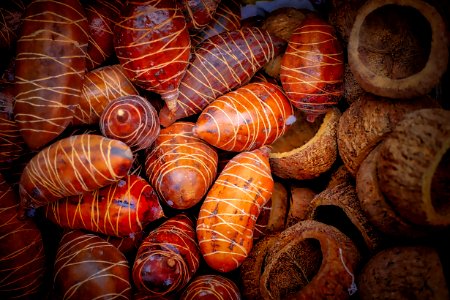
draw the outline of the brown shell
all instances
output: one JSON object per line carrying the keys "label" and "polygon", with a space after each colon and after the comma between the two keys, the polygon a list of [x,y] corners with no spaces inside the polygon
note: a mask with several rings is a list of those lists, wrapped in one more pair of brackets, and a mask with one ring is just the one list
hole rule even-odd
{"label": "brown shell", "polygon": [[34,299],[43,286],[46,269],[46,261],[43,242],[41,232],[32,219],[20,220],[18,212],[19,204],[19,200],[15,192],[11,186],[5,182],[0,174],[0,239],[1,243],[0,250],[0,298],[5,299]]}
{"label": "brown shell", "polygon": [[281,137],[271,145],[272,149],[270,156],[271,171],[280,178],[289,178],[301,180],[315,178],[330,169],[337,157],[337,144],[336,137],[337,127],[341,114],[339,110],[335,108],[328,111],[324,117],[320,117],[316,119],[315,123],[306,122],[306,120],[301,112],[296,113],[297,119],[282,137]]}
{"label": "brown shell", "polygon": [[374,253],[383,245],[383,237],[377,229],[372,225],[362,209],[354,186],[347,184],[341,184],[332,188],[324,190],[315,197],[311,202],[308,211],[308,219],[319,221],[336,227],[345,234],[350,237],[363,255]]}
{"label": "brown shell", "polygon": [[169,206],[178,209],[188,209],[201,201],[214,181],[217,174],[218,156],[216,150],[200,139],[194,136],[192,132],[195,123],[187,122],[177,122],[161,131],[152,148],[147,150],[145,162],[146,173],[152,185],[158,193],[163,201]]}
{"label": "brown shell", "polygon": [[394,101],[384,98],[375,96],[371,94],[365,94],[360,100],[353,103],[350,106],[342,115],[339,121],[337,132],[337,141],[340,156],[344,164],[354,177],[361,163],[374,147],[389,134],[406,113],[422,108],[433,107],[438,107],[438,103],[429,97],[421,97],[404,101]]}
{"label": "brown shell", "polygon": [[239,269],[239,276],[241,287],[242,294],[245,298],[243,299],[263,300],[260,290],[260,279],[265,267],[265,263],[267,254],[272,247],[275,243],[279,234],[274,235],[267,235],[257,242],[252,248],[248,256],[242,263]]}
{"label": "brown shell", "polygon": [[130,269],[127,261],[124,255],[115,247],[101,238],[93,234],[87,234],[80,231],[69,231],[62,238],[57,250],[54,266],[54,286],[55,292],[59,299],[97,299],[114,298],[131,299]]}
{"label": "brown shell", "polygon": [[189,67],[180,84],[178,97],[175,110],[170,111],[166,105],[160,112],[160,118],[162,126],[167,126],[179,119],[199,113],[214,100],[220,96],[249,82],[255,73],[280,52],[285,45],[284,41],[269,34],[268,32],[255,27],[245,27],[240,29],[219,34],[204,41],[195,51]]}
{"label": "brown shell", "polygon": [[193,279],[189,284],[181,295],[179,300],[189,300],[193,299],[200,300],[241,300],[241,296],[240,291],[236,284],[232,280],[221,275],[216,275],[213,274],[209,275],[201,275]]}
{"label": "brown shell", "polygon": [[114,45],[117,58],[131,81],[142,88],[160,94],[170,109],[173,109],[178,95],[178,88],[188,66],[191,49],[190,37],[185,19],[180,8],[175,0],[162,1],[158,0],[147,0],[145,1],[129,1],[124,10],[121,12],[121,16],[115,27]]}
{"label": "brown shell", "polygon": [[292,7],[283,7],[274,10],[270,12],[264,20],[262,24],[261,28],[268,31],[271,34],[287,41],[289,40],[294,30],[296,30],[302,23],[306,16],[307,11],[299,9]]}
{"label": "brown shell", "polygon": [[326,187],[327,189],[335,187],[335,186],[343,183],[350,184],[354,184],[354,178],[350,172],[348,170],[345,165],[340,165],[331,175]]}
{"label": "brown shell", "polygon": [[86,191],[91,191],[115,182],[126,175],[132,164],[133,156],[130,148],[122,142],[97,135],[81,134],[59,140],[41,151],[28,162],[21,176],[19,187],[22,208],[34,208],[42,206],[67,196],[78,195]]}
{"label": "brown shell", "polygon": [[385,197],[381,191],[378,179],[377,165],[379,158],[379,152],[381,145],[378,145],[366,158],[362,163],[356,175],[356,189],[361,207],[370,222],[382,232],[391,236],[402,238],[414,238],[426,236],[427,232],[426,229],[408,222],[397,213],[390,203]]}
{"label": "brown shell", "polygon": [[363,97],[366,92],[359,84],[356,80],[348,64],[349,63],[346,63],[344,69],[344,98],[348,104],[349,105]]}
{"label": "brown shell", "polygon": [[212,269],[222,272],[227,272],[237,269],[247,256],[253,246],[253,234],[255,223],[262,208],[271,197],[274,184],[270,170],[268,155],[269,150],[266,146],[258,149],[239,153],[229,161],[214,183],[201,206],[197,222],[197,237],[201,252],[205,261]]}
{"label": "brown shell", "polygon": [[218,6],[221,1],[219,0],[178,0],[183,6],[183,11],[186,21],[188,29],[192,31],[200,30],[211,22]]}
{"label": "brown shell", "polygon": [[393,131],[385,140],[380,150],[380,156],[377,168],[380,188],[400,215],[414,224],[436,226],[450,226],[450,208],[449,195],[450,175],[450,112],[442,109],[421,109],[406,115],[403,120],[399,122]]}
{"label": "brown shell", "polygon": [[113,41],[115,25],[119,18],[120,14],[124,7],[124,5],[121,0],[95,0],[89,2],[85,7],[86,14],[89,25],[89,37],[86,58],[87,69],[90,70],[95,69],[115,55]]}
{"label": "brown shell", "polygon": [[317,194],[309,188],[305,187],[301,187],[291,186],[290,191],[291,196],[290,201],[289,209],[286,222],[286,227],[292,226],[299,222],[308,219],[308,209],[311,202]]}
{"label": "brown shell", "polygon": [[441,15],[433,6],[422,0],[369,0],[359,9],[349,37],[348,48],[348,59],[351,70],[362,88],[371,93],[381,96],[392,98],[410,98],[424,95],[430,92],[439,81],[446,69],[448,61],[448,39],[446,25]]}
{"label": "brown shell", "polygon": [[329,10],[328,17],[328,21],[336,30],[337,34],[344,43],[347,44],[349,39],[350,33],[354,22],[357,15],[358,9],[368,0],[331,0]]}
{"label": "brown shell", "polygon": [[355,278],[356,268],[359,262],[359,253],[352,241],[335,227],[311,220],[306,220],[288,228],[277,237],[276,241],[269,249],[264,269],[260,281],[260,290],[264,299],[348,299],[355,291]]}
{"label": "brown shell", "polygon": [[16,102],[14,108],[14,116],[27,145],[32,149],[39,149],[60,135],[71,122],[74,114],[74,109],[80,100],[82,82],[85,71],[86,52],[88,41],[88,24],[83,8],[78,0],[67,0],[63,2],[50,0],[43,1],[33,1],[27,7],[24,15],[20,38],[17,42],[15,73]]}
{"label": "brown shell", "polygon": [[205,40],[213,36],[221,33],[227,31],[231,31],[236,30],[240,28],[241,11],[240,10],[240,2],[237,0],[228,0],[224,1],[220,1],[215,13],[212,17],[212,20],[198,32],[191,36],[192,47],[195,47]]}
{"label": "brown shell", "polygon": [[362,270],[358,280],[359,294],[361,300],[378,299],[449,299],[450,295],[439,256],[438,252],[433,248],[421,246],[397,247],[386,249],[372,257]]}
{"label": "brown shell", "polygon": [[286,132],[293,118],[294,113],[290,103],[279,86],[269,83],[250,83],[242,87],[219,97],[207,106],[200,115],[193,130],[195,135],[204,140],[211,145],[223,150],[235,152],[250,151],[272,143]]}
{"label": "brown shell", "polygon": [[138,95],[131,95],[117,98],[109,103],[104,109],[100,117],[99,123],[100,129],[103,135],[109,138],[118,140],[124,142],[135,151],[145,149],[150,147],[158,136],[160,132],[160,124],[158,114],[156,110],[147,99]]}
{"label": "brown shell", "polygon": [[113,100],[122,96],[133,95],[138,95],[138,92],[131,82],[126,76],[122,67],[118,64],[114,65],[108,66],[98,68],[87,73],[84,78],[83,82],[81,98],[79,104],[75,110],[74,119],[73,121],[75,125],[84,124],[98,124],[101,115],[107,104]]}
{"label": "brown shell", "polygon": [[185,287],[199,268],[200,260],[200,254],[195,236],[194,222],[188,218],[186,214],[179,214],[169,219],[150,233],[145,239],[139,248],[134,263],[132,273],[133,280],[135,285],[138,290],[156,298],[167,296],[178,292]]}

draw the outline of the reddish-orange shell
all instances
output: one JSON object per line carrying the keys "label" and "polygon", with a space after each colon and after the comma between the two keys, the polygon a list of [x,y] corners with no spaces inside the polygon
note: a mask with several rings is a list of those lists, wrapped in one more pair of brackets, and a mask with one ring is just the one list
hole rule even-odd
{"label": "reddish-orange shell", "polygon": [[58,247],[54,264],[54,288],[57,299],[71,300],[90,299],[131,299],[130,269],[127,261],[124,255],[115,247],[101,238],[93,234],[88,234],[75,230],[67,233],[63,236]]}
{"label": "reddish-orange shell", "polygon": [[195,231],[193,222],[183,213],[171,218],[150,233],[138,249],[132,272],[132,277],[137,289],[157,298],[176,293],[186,286],[198,269],[200,262],[200,254],[195,237]]}
{"label": "reddish-orange shell", "polygon": [[225,0],[220,2],[216,10],[216,12],[213,16],[211,21],[197,33],[191,35],[191,39],[194,47],[198,45],[205,40],[215,35],[217,35],[223,32],[236,30],[240,28],[240,21],[241,17],[240,4],[237,0]]}
{"label": "reddish-orange shell", "polygon": [[119,97],[130,95],[136,95],[139,93],[125,74],[123,69],[119,64],[109,66],[101,67],[91,71],[86,74],[83,81],[81,98],[79,104],[75,110],[75,113],[73,121],[75,125],[84,124],[98,124],[101,114],[108,103]]}
{"label": "reddish-orange shell", "polygon": [[14,98],[10,95],[8,93],[0,92],[0,171],[5,171],[11,167],[13,163],[25,153],[26,147],[25,143],[13,116],[13,112]]}
{"label": "reddish-orange shell", "polygon": [[133,157],[131,149],[125,143],[115,140],[106,138],[99,135],[81,134],[62,139],[52,144],[35,155],[26,166],[21,177],[19,187],[22,208],[39,207],[68,196],[78,195],[86,191],[91,191],[113,183],[126,175],[132,165]]}
{"label": "reddish-orange shell", "polygon": [[0,49],[9,49],[14,48],[21,22],[22,16],[25,10],[25,6],[22,0],[11,0],[7,1],[3,1],[0,5]]}
{"label": "reddish-orange shell", "polygon": [[121,16],[120,21],[116,24],[114,42],[116,54],[127,75],[133,83],[147,90],[153,91],[161,95],[162,98],[171,108],[178,94],[178,87],[189,63],[190,51],[190,38],[184,17],[175,0],[149,0],[147,1],[129,1]]}
{"label": "reddish-orange shell", "polygon": [[115,54],[113,41],[114,33],[114,28],[117,21],[124,6],[120,0],[96,0],[89,3],[85,8],[86,13],[89,26],[89,37],[86,61],[88,71],[96,68],[102,64]]}
{"label": "reddish-orange shell", "polygon": [[200,300],[241,300],[241,295],[239,289],[235,283],[231,280],[223,276],[219,275],[202,275],[193,279],[180,297],[181,300],[193,300],[191,299]]}
{"label": "reddish-orange shell", "polygon": [[271,197],[274,184],[271,173],[268,156],[270,151],[267,146],[252,151],[242,152],[231,159],[220,174],[208,193],[200,209],[196,231],[200,249],[204,259],[211,268],[221,272],[227,272],[237,269],[248,255],[253,245],[253,232],[255,224],[262,208]]}
{"label": "reddish-orange shell", "polygon": [[269,83],[250,83],[234,91],[228,93],[218,98],[206,107],[200,115],[193,130],[195,135],[212,145],[223,150],[237,152],[253,150],[259,148],[264,145],[270,144],[283,134],[289,126],[295,119],[293,109],[290,103],[279,86]]}
{"label": "reddish-orange shell", "polygon": [[121,237],[130,236],[142,231],[149,223],[163,217],[164,215],[157,196],[152,187],[142,178],[135,175],[129,175],[115,183],[91,192],[86,192],[78,196],[73,196],[58,200],[47,205],[45,213],[47,218],[53,222],[64,228],[75,229],[82,229],[107,235]]}
{"label": "reddish-orange shell", "polygon": [[179,1],[182,3],[184,9],[183,10],[187,24],[188,29],[193,31],[198,30],[210,23],[214,15],[219,4],[220,0],[183,0]]}
{"label": "reddish-orange shell", "polygon": [[16,101],[14,109],[15,119],[28,146],[32,149],[38,149],[52,141],[62,133],[72,120],[75,107],[80,100],[82,81],[85,71],[86,52],[88,40],[88,25],[83,8],[78,0],[53,1],[49,0],[32,1],[27,7],[24,16],[21,35],[17,43],[17,52],[15,74]]}
{"label": "reddish-orange shell", "polygon": [[218,156],[216,150],[200,139],[194,136],[192,132],[194,124],[190,122],[177,122],[162,130],[159,136],[156,140],[152,148],[147,151],[145,165],[146,169],[146,173],[152,185],[164,201],[171,207],[178,209],[186,209],[191,207],[200,202],[216,178],[218,162]]}
{"label": "reddish-orange shell", "polygon": [[118,98],[110,102],[105,108],[99,120],[100,129],[103,135],[110,138],[122,141],[136,151],[150,147],[154,141],[158,136],[160,132],[160,125],[158,113],[148,100],[138,95],[131,95]]}
{"label": "reddish-orange shell", "polygon": [[40,290],[44,280],[45,268],[46,263],[45,259],[44,246],[40,230],[38,228],[31,219],[20,220],[18,214],[19,200],[12,187],[8,185],[0,174],[0,281],[0,299],[30,299],[37,294]]}
{"label": "reddish-orange shell", "polygon": [[343,93],[343,85],[344,61],[343,50],[341,45],[337,38],[333,27],[326,22],[314,15],[308,15],[303,22],[301,26],[294,31],[290,39],[286,50],[281,62],[280,78],[284,90],[294,106],[305,112],[309,121],[313,122],[316,116],[323,114],[334,105],[338,102]]}
{"label": "reddish-orange shell", "polygon": [[99,235],[103,238],[108,242],[117,248],[123,253],[126,255],[132,253],[134,255],[142,242],[144,238],[144,231],[139,232],[126,237],[105,236]]}
{"label": "reddish-orange shell", "polygon": [[180,84],[178,98],[176,102],[176,109],[171,112],[166,105],[160,112],[160,121],[163,126],[168,126],[176,120],[199,113],[210,103],[218,97],[248,82],[258,70],[278,54],[285,42],[256,27],[246,27],[239,30],[224,32],[205,40],[195,51],[192,62],[186,72]]}

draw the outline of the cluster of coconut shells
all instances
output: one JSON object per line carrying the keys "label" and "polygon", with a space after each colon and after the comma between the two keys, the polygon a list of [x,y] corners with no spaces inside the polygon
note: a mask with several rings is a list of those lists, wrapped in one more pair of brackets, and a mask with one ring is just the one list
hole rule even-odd
{"label": "cluster of coconut shells", "polygon": [[[320,114],[310,114],[308,101],[291,108],[296,118],[282,116],[285,127],[275,136],[268,136],[270,170],[274,180],[272,196],[261,209],[253,233],[253,247],[238,269],[221,273],[194,259],[199,270],[194,278],[184,278],[183,286],[169,296],[161,294],[163,299],[240,299],[448,299],[450,282],[450,200],[450,95],[447,69],[450,35],[448,2],[413,0],[331,0],[325,10],[313,14],[333,29],[341,47],[345,66],[339,88],[331,83],[317,89],[333,95],[319,108]],[[134,152],[133,173],[148,178],[163,203],[165,198],[174,200],[163,204],[167,217],[183,212],[197,212],[202,199],[227,162],[238,152],[248,150],[240,147],[238,136],[222,137],[232,141],[234,148],[220,147],[224,142],[217,137],[225,125],[206,128],[207,116],[223,109],[218,101],[195,120],[191,115],[186,120],[160,128],[158,113],[162,111],[163,101],[129,82],[119,63],[93,70],[86,75],[80,102],[72,126],[99,124],[98,132],[107,137],[126,142]],[[256,94],[263,95],[269,85],[271,95],[290,98],[291,93],[282,83],[291,75],[281,52],[253,77],[251,88],[236,94],[246,99],[232,103],[236,106]],[[311,12],[287,7],[272,11],[262,22],[246,21],[287,43]],[[75,240],[85,243],[90,240],[107,248],[113,244],[123,251],[104,264],[114,264],[126,278],[128,261],[134,258],[143,236],[134,236],[130,239],[117,239],[71,233],[65,236],[67,248]],[[204,162],[184,185],[201,185],[202,189],[195,195],[180,192],[173,195],[164,187],[176,185],[179,178],[172,178],[165,159],[171,155],[179,158],[169,166],[175,171],[184,160]],[[9,154],[0,153],[0,171],[12,172],[12,166],[2,169],[15,155],[27,158],[24,143],[9,145]],[[63,248],[56,253],[55,267],[63,271],[55,277],[55,286],[65,289],[65,266],[68,250]],[[0,125],[11,125],[12,99],[7,93],[0,100]],[[84,249],[70,255],[90,258],[91,253]],[[134,295],[134,299],[158,299],[144,295],[142,290]],[[53,234],[56,230],[49,224],[39,224]],[[115,98],[108,103],[97,100],[103,97]],[[162,242],[162,233],[151,242]],[[111,94],[101,95],[106,88]],[[153,230],[160,223],[147,227]],[[141,121],[134,116],[146,116]],[[44,239],[51,239],[45,231]],[[7,179],[15,178],[11,172]]]}

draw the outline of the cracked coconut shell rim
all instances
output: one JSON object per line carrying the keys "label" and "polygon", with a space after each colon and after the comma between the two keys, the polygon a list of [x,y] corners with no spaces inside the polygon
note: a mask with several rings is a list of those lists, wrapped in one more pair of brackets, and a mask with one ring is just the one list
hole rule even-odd
{"label": "cracked coconut shell rim", "polygon": [[350,67],[356,79],[363,89],[374,94],[391,98],[409,98],[426,94],[431,91],[438,82],[446,69],[448,60],[448,39],[446,35],[446,26],[442,17],[434,7],[422,1],[414,0],[372,0],[363,5],[359,10],[351,31],[348,46],[348,59]]}

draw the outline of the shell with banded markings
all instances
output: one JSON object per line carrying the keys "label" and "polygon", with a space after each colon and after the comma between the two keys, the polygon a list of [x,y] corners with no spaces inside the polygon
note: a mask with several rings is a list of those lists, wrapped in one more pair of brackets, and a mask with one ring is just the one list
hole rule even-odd
{"label": "shell with banded markings", "polygon": [[52,141],[61,134],[73,119],[74,109],[80,100],[82,82],[85,71],[86,51],[88,43],[88,24],[83,8],[78,0],[53,1],[49,0],[32,1],[26,8],[20,37],[17,42],[15,74],[16,103],[14,109],[15,119],[28,146],[32,149],[38,149]]}
{"label": "shell with banded markings", "polygon": [[308,14],[302,23],[292,34],[286,50],[281,62],[280,79],[284,90],[294,106],[305,112],[308,121],[314,122],[316,117],[323,114],[334,105],[338,102],[343,93],[344,56],[342,47],[336,36],[333,27],[323,20],[312,14]]}
{"label": "shell with banded markings", "polygon": [[91,71],[86,74],[83,81],[81,98],[79,104],[75,110],[75,113],[73,121],[75,125],[86,124],[97,124],[103,111],[108,103],[119,97],[131,95],[138,95],[138,92],[132,83],[126,76],[122,67],[118,64],[114,65],[101,67]]}
{"label": "shell with banded markings", "polygon": [[200,202],[212,184],[216,177],[218,165],[218,155],[215,149],[197,137],[193,135],[192,130],[195,123],[187,122],[177,122],[162,130],[151,149],[146,152],[146,162],[145,160],[146,173],[150,181],[166,204],[177,209],[186,209],[191,207]]}
{"label": "shell with banded markings", "polygon": [[158,0],[147,0],[149,1],[134,2],[130,1],[122,13],[119,22],[116,24],[114,42],[116,54],[128,77],[133,83],[145,89],[158,93],[169,107],[173,107],[178,94],[178,87],[189,63],[190,51],[190,38],[185,19],[175,0],[164,1]]}
{"label": "shell with banded markings", "polygon": [[62,238],[57,250],[54,266],[54,289],[58,299],[131,299],[130,269],[127,261],[124,255],[115,247],[100,237],[93,234],[82,233],[84,232],[75,230],[67,232]]}
{"label": "shell with banded markings", "polygon": [[199,113],[209,104],[218,97],[248,82],[258,70],[279,53],[285,44],[285,42],[256,27],[246,27],[241,29],[222,33],[211,37],[199,45],[194,53],[193,58],[180,84],[178,97],[175,110],[170,111],[170,107],[164,106],[160,112],[160,118],[162,126],[167,126],[179,119]]}
{"label": "shell with banded markings", "polygon": [[204,27],[211,22],[218,6],[221,1],[219,0],[179,0],[183,5],[183,12],[186,18],[187,26],[190,31],[195,31],[200,29]]}
{"label": "shell with banded markings", "polygon": [[86,192],[80,195],[68,197],[51,203],[45,207],[46,218],[64,228],[75,229],[82,229],[117,237],[124,237],[136,234],[144,229],[146,225],[164,216],[162,209],[159,203],[158,198],[152,187],[141,177],[134,175],[129,175],[115,183],[91,192]]}
{"label": "shell with banded markings", "polygon": [[229,161],[214,183],[201,206],[197,222],[196,232],[201,252],[206,263],[212,268],[221,272],[229,272],[238,268],[248,255],[253,245],[253,232],[256,221],[264,205],[271,197],[274,184],[270,170],[269,159],[269,148],[265,146],[256,150],[239,153]]}
{"label": "shell with banded markings", "polygon": [[106,138],[100,135],[80,134],[59,140],[41,151],[29,161],[24,170],[20,179],[19,188],[22,208],[39,207],[68,196],[77,195],[87,191],[91,191],[115,182],[126,175],[132,165],[133,157],[131,149],[124,142]]}
{"label": "shell with banded markings", "polygon": [[139,247],[133,267],[132,274],[133,280],[138,290],[159,299],[167,295],[172,295],[184,288],[199,268],[200,260],[200,254],[195,236],[195,231],[193,221],[185,214],[180,214],[171,218],[151,232]]}
{"label": "shell with banded markings", "polygon": [[189,284],[180,297],[181,300],[188,300],[192,299],[201,300],[241,300],[241,295],[239,289],[235,283],[230,279],[220,275],[210,274],[201,275],[193,279]]}
{"label": "shell with banded markings", "polygon": [[105,108],[100,118],[100,129],[103,135],[110,138],[122,141],[134,150],[141,150],[150,147],[160,133],[160,124],[158,115],[155,109],[147,99],[137,95],[131,95],[118,98],[110,102]]}
{"label": "shell with banded markings", "polygon": [[17,210],[19,205],[18,197],[13,189],[3,178],[0,173],[0,239],[1,243],[0,250],[0,298],[5,299],[29,299],[34,297],[39,292],[44,281],[44,276],[46,269],[46,265],[43,240],[39,229],[32,219],[20,220]]}
{"label": "shell with banded markings", "polygon": [[207,106],[200,115],[193,130],[195,135],[212,145],[223,150],[238,152],[254,150],[264,145],[270,144],[283,135],[291,122],[295,119],[293,109],[290,103],[279,86],[269,83],[251,83],[233,91],[228,93],[220,97]]}

